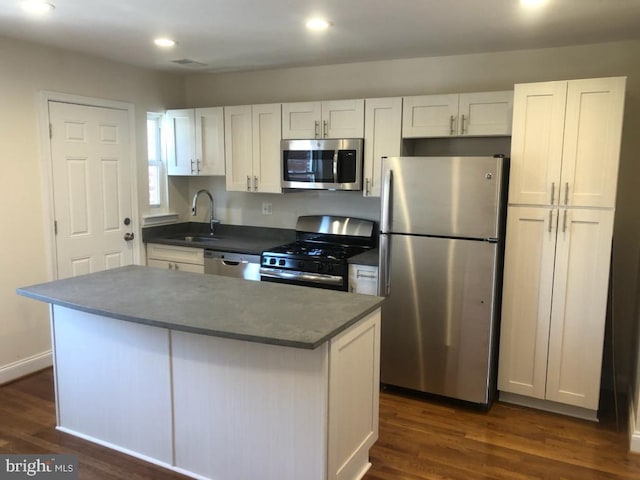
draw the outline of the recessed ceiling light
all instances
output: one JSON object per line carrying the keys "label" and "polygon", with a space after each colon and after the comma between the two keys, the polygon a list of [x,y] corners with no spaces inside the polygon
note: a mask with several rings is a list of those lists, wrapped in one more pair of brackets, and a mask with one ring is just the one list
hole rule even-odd
{"label": "recessed ceiling light", "polygon": [[321,18],[311,18],[313,19],[309,19],[306,23],[306,27],[310,30],[315,31],[323,31],[327,29],[330,25],[328,21]]}
{"label": "recessed ceiling light", "polygon": [[26,12],[32,14],[36,14],[40,15],[45,14],[53,10],[55,7],[53,4],[42,0],[23,0],[21,3],[21,8]]}
{"label": "recessed ceiling light", "polygon": [[154,40],[154,44],[159,47],[165,48],[169,48],[175,46],[176,42],[170,38],[162,37],[161,38],[157,38]]}
{"label": "recessed ceiling light", "polygon": [[534,8],[539,7],[546,3],[548,1],[546,0],[520,0],[520,4],[525,7],[530,8]]}

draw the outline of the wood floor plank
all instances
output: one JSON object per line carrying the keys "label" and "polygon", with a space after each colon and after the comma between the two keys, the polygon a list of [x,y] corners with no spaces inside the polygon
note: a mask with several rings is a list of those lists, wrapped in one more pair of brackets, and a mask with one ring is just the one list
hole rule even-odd
{"label": "wood floor plank", "polygon": [[[503,480],[640,480],[640,456],[627,452],[627,432],[617,432],[611,423],[599,424],[497,402],[489,412],[479,412],[465,407],[427,400],[384,390],[380,398],[380,438],[371,451],[372,468],[362,480],[471,480],[480,479]],[[56,430],[52,369],[48,369],[0,388],[0,453],[68,453],[77,455],[79,460],[79,478],[89,480],[175,480],[187,477]]]}

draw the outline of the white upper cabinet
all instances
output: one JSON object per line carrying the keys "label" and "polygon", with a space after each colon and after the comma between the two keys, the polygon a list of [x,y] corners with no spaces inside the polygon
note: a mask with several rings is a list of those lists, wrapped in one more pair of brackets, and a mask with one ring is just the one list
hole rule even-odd
{"label": "white upper cabinet", "polygon": [[194,162],[196,158],[195,151],[195,113],[194,109],[168,110],[165,115],[167,159],[167,171],[169,175],[192,175],[194,171]]}
{"label": "white upper cabinet", "polygon": [[274,193],[281,193],[282,189],[280,185],[281,175],[280,148],[281,126],[281,104],[265,104],[225,107],[225,147],[226,169],[226,187],[228,191],[236,191]]}
{"label": "white upper cabinet", "polygon": [[210,108],[182,109],[166,111],[165,124],[167,128],[166,142],[167,150],[167,169],[169,175],[225,175],[224,140],[224,120],[223,107],[214,107]]}
{"label": "white upper cabinet", "polygon": [[382,157],[401,156],[401,142],[402,100],[400,96],[387,98],[365,99],[364,164],[364,184],[363,195],[369,197],[380,197],[381,179]]}
{"label": "white upper cabinet", "polygon": [[432,95],[403,97],[403,116],[402,137],[409,138],[444,137],[455,136],[508,136],[511,132],[513,100],[513,91],[500,91],[458,94]]}
{"label": "white upper cabinet", "polygon": [[362,138],[364,134],[364,99],[341,100],[318,102],[302,102],[282,104],[282,139],[342,138]]}
{"label": "white upper cabinet", "polygon": [[612,78],[577,80],[515,85],[514,113],[509,194],[509,203],[516,204],[577,206],[614,208],[615,202],[624,102],[625,78]]}

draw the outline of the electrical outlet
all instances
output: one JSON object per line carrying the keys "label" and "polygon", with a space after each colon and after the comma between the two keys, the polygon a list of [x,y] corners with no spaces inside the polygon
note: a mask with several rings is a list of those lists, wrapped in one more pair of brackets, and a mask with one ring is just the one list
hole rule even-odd
{"label": "electrical outlet", "polygon": [[272,213],[272,203],[268,202],[263,202],[262,205],[262,214],[265,215],[271,215]]}

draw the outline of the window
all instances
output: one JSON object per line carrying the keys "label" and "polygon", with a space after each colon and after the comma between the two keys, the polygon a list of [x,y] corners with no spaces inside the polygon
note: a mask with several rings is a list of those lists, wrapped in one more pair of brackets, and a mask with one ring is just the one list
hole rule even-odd
{"label": "window", "polygon": [[149,207],[162,207],[163,203],[163,187],[164,183],[163,168],[162,141],[162,114],[149,112],[147,115],[147,137],[148,167]]}

